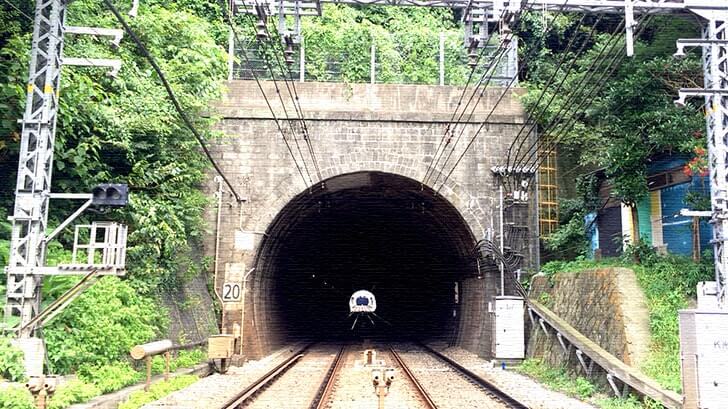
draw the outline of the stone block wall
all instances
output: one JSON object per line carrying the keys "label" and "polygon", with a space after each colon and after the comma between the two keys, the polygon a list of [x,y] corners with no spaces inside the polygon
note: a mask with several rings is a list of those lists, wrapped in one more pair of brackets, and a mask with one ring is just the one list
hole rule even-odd
{"label": "stone block wall", "polygon": [[[228,83],[226,95],[214,109],[214,114],[222,118],[217,127],[225,136],[210,143],[212,155],[236,188],[247,200],[239,207],[228,193],[224,196],[220,231],[215,232],[216,208],[211,205],[206,218],[212,231],[205,241],[205,255],[214,256],[216,234],[219,234],[219,277],[216,284],[220,289],[230,265],[245,271],[255,266],[263,235],[259,234],[253,251],[236,250],[234,244],[235,229],[264,233],[286,205],[312,185],[332,177],[356,172],[371,171],[390,173],[421,181],[430,166],[462,92],[459,87],[437,86],[304,83],[296,84],[307,126],[320,169],[318,175],[303,140],[299,140],[300,154],[288,122],[281,120],[276,124],[254,81],[234,81]],[[508,147],[522,127],[524,113],[517,96],[523,91],[513,90],[493,109],[503,90],[489,87],[472,115],[466,115],[448,146],[457,146],[446,167],[435,172],[425,185],[437,190],[459,212],[475,240],[482,239],[488,229],[498,229],[498,191],[491,173],[491,167],[503,164]],[[489,334],[489,318],[485,312],[485,286],[463,285],[463,298],[484,306],[463,307],[464,320],[476,323],[461,325],[463,342],[476,348],[482,348],[481,333]],[[255,271],[248,284],[250,298],[246,298],[245,335],[260,332],[265,323],[266,308],[275,309],[265,302],[274,285],[264,271]],[[227,306],[225,329],[232,334],[242,318],[242,304],[236,303]],[[277,118],[286,118],[272,83],[262,82]],[[482,128],[480,134],[443,186],[439,186],[474,134]],[[254,356],[276,347],[274,342],[258,341]],[[279,124],[304,175],[299,173],[278,129]],[[205,190],[211,198],[217,187],[211,173]],[[269,338],[276,338],[272,329]],[[256,345],[252,340],[245,345]],[[303,164],[311,175],[310,180]]]}
{"label": "stone block wall", "polygon": [[[650,340],[649,317],[644,295],[638,285],[633,271],[625,268],[605,268],[573,273],[559,273],[551,280],[544,276],[535,276],[529,296],[544,305],[584,335],[627,364],[637,368],[645,361],[648,352]],[[531,328],[527,352],[530,357],[538,357],[553,365],[559,366],[566,363],[573,369],[579,369],[579,364],[572,351],[569,361],[565,361],[566,354],[554,336],[546,336],[537,324]]]}

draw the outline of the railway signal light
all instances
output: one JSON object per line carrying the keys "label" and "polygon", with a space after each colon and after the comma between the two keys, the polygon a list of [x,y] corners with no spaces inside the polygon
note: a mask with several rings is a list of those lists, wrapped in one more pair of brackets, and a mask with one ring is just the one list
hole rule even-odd
{"label": "railway signal light", "polygon": [[128,203],[128,186],[125,184],[98,184],[92,191],[92,204],[96,206],[110,206],[115,207],[126,206]]}

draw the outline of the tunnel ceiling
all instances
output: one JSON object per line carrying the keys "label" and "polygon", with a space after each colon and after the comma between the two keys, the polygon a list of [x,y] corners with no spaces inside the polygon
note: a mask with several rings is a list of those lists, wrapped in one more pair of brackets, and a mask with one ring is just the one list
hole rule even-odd
{"label": "tunnel ceiling", "polygon": [[413,180],[392,174],[362,172],[336,177],[325,182],[325,188],[317,192],[301,194],[287,205],[270,228],[259,253],[257,263],[260,285],[277,306],[277,312],[265,319],[278,320],[289,335],[294,336],[316,328],[329,334],[340,333],[347,328],[348,298],[356,290],[365,289],[376,293],[380,316],[399,330],[432,334],[453,328],[454,283],[466,276],[475,275],[473,252],[474,241],[469,229],[455,208],[439,195]]}

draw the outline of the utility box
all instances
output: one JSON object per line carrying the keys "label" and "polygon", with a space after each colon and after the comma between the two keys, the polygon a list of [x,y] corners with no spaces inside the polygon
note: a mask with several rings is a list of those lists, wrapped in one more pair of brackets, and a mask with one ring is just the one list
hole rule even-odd
{"label": "utility box", "polygon": [[725,373],[728,366],[728,312],[712,311],[706,311],[700,310],[683,310],[679,312],[680,337],[681,345],[681,365],[684,399],[684,408],[714,409],[725,408],[728,401],[728,378]]}
{"label": "utility box", "polygon": [[508,296],[498,296],[495,301],[495,349],[494,354],[496,359],[511,360],[519,360],[525,358],[524,317],[524,301],[522,297]]}
{"label": "utility box", "polygon": [[32,337],[28,338],[21,338],[12,340],[12,344],[23,352],[24,358],[25,374],[30,377],[33,376],[42,376],[45,352],[45,346],[43,341],[41,338]]}
{"label": "utility box", "polygon": [[720,311],[717,294],[718,293],[717,284],[715,281],[709,281],[705,282],[699,282],[697,285],[697,309],[701,311]]}
{"label": "utility box", "polygon": [[214,335],[208,338],[208,359],[226,359],[231,358],[234,353],[235,337],[229,334],[223,334],[219,335]]}

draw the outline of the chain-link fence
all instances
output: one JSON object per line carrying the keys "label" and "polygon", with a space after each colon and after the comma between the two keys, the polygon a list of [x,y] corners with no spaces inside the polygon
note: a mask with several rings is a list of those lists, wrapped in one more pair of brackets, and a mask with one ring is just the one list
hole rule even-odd
{"label": "chain-link fence", "polygon": [[[415,50],[408,44],[376,43],[372,41],[367,50],[361,46],[347,50],[324,50],[320,47],[308,47],[305,40],[295,48],[287,64],[281,46],[273,40],[262,44],[254,39],[235,45],[235,62],[232,67],[231,78],[248,80],[256,78],[266,80],[287,78],[299,81],[366,83],[424,84],[429,85],[464,85],[469,75],[474,58],[468,56],[460,37],[449,33],[442,33],[437,37],[426,39],[426,46]],[[517,41],[512,39],[507,50],[503,53],[496,38],[485,49],[479,48],[474,53],[482,54],[471,81],[472,85],[482,78],[492,77],[487,85],[496,86],[507,85],[518,71],[517,60]]]}

